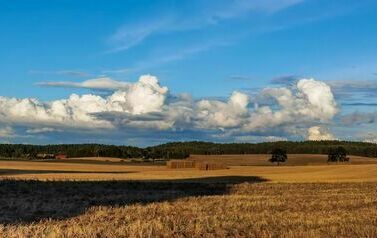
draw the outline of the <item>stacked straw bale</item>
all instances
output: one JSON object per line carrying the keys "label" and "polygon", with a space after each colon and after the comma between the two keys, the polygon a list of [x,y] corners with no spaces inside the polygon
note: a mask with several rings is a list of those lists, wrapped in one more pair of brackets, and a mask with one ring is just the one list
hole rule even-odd
{"label": "stacked straw bale", "polygon": [[225,164],[221,163],[212,163],[206,162],[196,163],[196,168],[200,170],[220,170],[227,169],[227,166]]}
{"label": "stacked straw bale", "polygon": [[171,169],[175,169],[188,168],[195,168],[195,161],[183,160],[171,160],[167,162],[167,167]]}
{"label": "stacked straw bale", "polygon": [[172,169],[184,169],[195,168],[199,170],[218,170],[227,169],[227,167],[226,165],[222,163],[204,162],[198,162],[191,160],[171,160],[167,162],[167,168]]}

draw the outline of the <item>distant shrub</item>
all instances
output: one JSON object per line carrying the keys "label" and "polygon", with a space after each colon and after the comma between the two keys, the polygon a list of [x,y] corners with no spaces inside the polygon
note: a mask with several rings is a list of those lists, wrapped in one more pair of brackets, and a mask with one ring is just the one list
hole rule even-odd
{"label": "distant shrub", "polygon": [[270,157],[269,162],[273,163],[277,163],[278,167],[280,164],[280,163],[284,163],[288,159],[286,151],[282,149],[278,148],[277,148],[273,150],[271,154],[271,159]]}
{"label": "distant shrub", "polygon": [[347,151],[344,147],[340,146],[336,148],[331,148],[329,149],[328,158],[328,162],[349,162],[349,157],[347,157],[348,152]]}

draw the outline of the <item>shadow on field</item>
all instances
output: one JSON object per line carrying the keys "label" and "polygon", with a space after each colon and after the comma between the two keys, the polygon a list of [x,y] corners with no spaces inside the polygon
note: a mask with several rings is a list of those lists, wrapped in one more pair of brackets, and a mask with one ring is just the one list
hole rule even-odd
{"label": "shadow on field", "polygon": [[89,208],[93,206],[119,206],[128,205],[136,203],[144,203],[168,201],[191,196],[202,196],[227,194],[232,185],[243,183],[257,183],[267,181],[260,177],[225,176],[227,177],[216,177],[192,179],[187,179],[163,181],[49,181],[15,180],[0,180],[0,224],[14,224],[34,222],[43,219],[64,219],[82,214]]}

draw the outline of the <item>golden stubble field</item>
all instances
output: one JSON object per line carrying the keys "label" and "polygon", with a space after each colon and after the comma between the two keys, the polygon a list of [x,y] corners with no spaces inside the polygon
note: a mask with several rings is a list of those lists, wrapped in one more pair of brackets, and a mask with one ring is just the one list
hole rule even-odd
{"label": "golden stubble field", "polygon": [[[104,163],[94,163],[83,160],[79,162],[69,160],[61,162],[0,161],[0,237],[250,237],[377,237],[377,165],[373,158],[352,158],[352,164],[326,165],[326,156],[306,155],[290,155],[291,164],[279,167],[266,164],[263,156],[250,155],[246,156],[199,157],[194,156],[189,159],[212,160],[221,160],[229,165],[228,170],[204,171],[189,169],[173,170],[157,165],[132,165],[115,160]],[[240,166],[240,162],[250,164],[254,166]]]}
{"label": "golden stubble field", "polygon": [[[325,155],[289,155],[288,164],[279,167],[266,162],[268,156],[264,155],[252,155],[238,156],[234,155],[232,156],[193,156],[189,159],[205,161],[220,161],[226,163],[230,168],[226,170],[204,171],[193,169],[168,169],[162,165],[129,165],[125,163],[110,162],[106,163],[77,163],[77,159],[57,162],[17,161],[0,161],[0,178],[51,180],[169,180],[208,177],[231,176],[259,176],[271,182],[368,182],[377,181],[377,159],[373,158],[351,157],[351,164],[333,164],[327,165]],[[244,164],[253,164],[253,166],[239,166]],[[305,165],[310,161],[311,165]]]}
{"label": "golden stubble field", "polygon": [[264,183],[258,179],[244,180],[239,177],[234,181],[228,177],[226,183],[208,183],[204,181],[197,181],[188,183],[148,182],[133,182],[110,181],[82,182],[0,181],[0,190],[3,194],[0,198],[0,237],[163,237],[377,237],[377,183]]}

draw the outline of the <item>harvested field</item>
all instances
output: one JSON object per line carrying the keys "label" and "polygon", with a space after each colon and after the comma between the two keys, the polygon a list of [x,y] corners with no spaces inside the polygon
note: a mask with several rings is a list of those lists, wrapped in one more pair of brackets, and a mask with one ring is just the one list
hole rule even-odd
{"label": "harvested field", "polygon": [[[368,158],[364,164],[361,157],[358,164],[347,164],[331,165],[323,164],[286,166],[261,165],[255,166],[229,166],[228,170],[169,169],[163,166],[130,165],[126,163],[106,162],[80,163],[69,161],[48,162],[40,161],[0,161],[0,237],[161,237],[322,237],[377,237],[377,164],[372,164],[373,160]],[[237,165],[241,163],[222,157],[213,160]]]}
{"label": "harvested field", "polygon": [[0,178],[34,179],[43,180],[148,180],[166,180],[185,179],[207,177],[230,176],[258,176],[273,182],[368,182],[377,181],[377,164],[361,164],[357,165],[353,164],[331,165],[295,166],[231,166],[227,170],[211,170],[207,171],[194,169],[167,169],[166,166],[154,166],[118,164],[91,164],[51,162],[9,161],[0,161]]}
{"label": "harvested field", "polygon": [[95,161],[112,162],[126,162],[131,160],[129,159],[116,158],[110,157],[82,157],[78,158],[70,158],[66,160],[76,161],[74,160],[85,161]]}
{"label": "harvested field", "polygon": [[255,176],[254,180],[247,181],[240,179],[222,178],[227,184],[210,183],[206,180],[182,183],[170,183],[162,182],[158,183],[102,182],[63,182],[7,181],[0,182],[0,191],[6,195],[1,197],[1,213],[0,237],[181,237],[328,237],[377,237],[377,183],[342,183],[276,184],[264,183]]}

